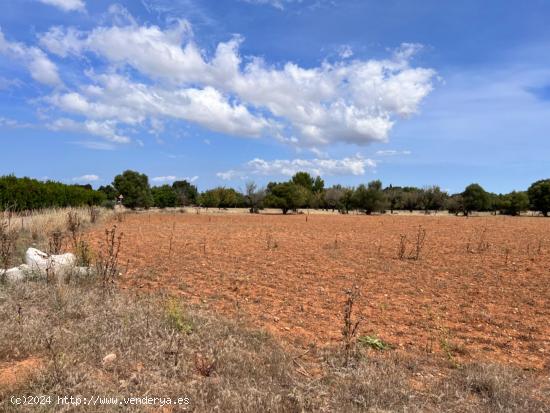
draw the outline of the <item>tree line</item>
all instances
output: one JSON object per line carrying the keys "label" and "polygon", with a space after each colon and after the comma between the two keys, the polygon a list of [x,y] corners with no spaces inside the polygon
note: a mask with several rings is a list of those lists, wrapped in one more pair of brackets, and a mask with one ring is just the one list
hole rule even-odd
{"label": "tree line", "polygon": [[232,188],[218,187],[199,193],[196,186],[185,180],[176,181],[171,185],[166,185],[150,187],[147,176],[134,171],[125,171],[123,174],[116,176],[112,184],[98,189],[110,200],[114,200],[119,194],[123,195],[123,204],[130,208],[147,208],[152,206],[162,208],[194,205],[209,208],[249,208],[254,214],[265,208],[278,208],[285,214],[291,211],[306,208],[331,210],[343,213],[358,211],[368,214],[397,210],[422,211],[429,212],[445,210],[455,214],[469,215],[475,211],[489,211],[495,214],[517,215],[528,210],[539,211],[546,217],[550,209],[550,179],[536,181],[525,191],[514,191],[507,194],[497,194],[488,192],[480,185],[476,183],[468,185],[463,192],[450,195],[437,186],[430,186],[422,188],[391,186],[384,187],[379,179],[354,187],[335,185],[327,188],[321,176],[314,177],[306,172],[298,172],[287,182],[269,182],[265,188],[260,188],[253,182],[248,182],[241,191]]}
{"label": "tree line", "polygon": [[547,217],[550,210],[550,179],[536,181],[525,191],[516,191],[506,194],[489,193],[477,183],[468,185],[463,192],[450,195],[437,186],[417,187],[383,186],[379,179],[354,187],[338,185],[327,187],[321,177],[314,177],[306,172],[297,172],[289,181],[268,183],[263,189],[252,182],[247,183],[243,190],[219,187],[199,192],[196,186],[185,180],[177,180],[171,185],[151,186],[147,175],[134,171],[128,170],[114,178],[112,183],[94,190],[90,185],[69,185],[52,181],[41,181],[25,177],[20,179],[12,175],[0,177],[0,207],[4,209],[27,210],[54,207],[97,205],[113,207],[121,194],[123,205],[131,209],[156,207],[161,208],[188,206],[198,206],[208,208],[249,208],[250,212],[256,213],[265,208],[278,208],[283,214],[305,208],[330,210],[345,213],[359,211],[368,214],[399,210],[434,212],[444,210],[457,215],[468,215],[475,211],[489,211],[495,214],[517,215],[526,210],[538,211]]}
{"label": "tree line", "polygon": [[69,185],[49,180],[44,182],[26,177],[22,178],[18,178],[12,175],[0,176],[0,208],[3,210],[9,209],[19,211],[41,209],[55,207],[75,207],[89,205],[102,205],[107,199],[103,192],[93,190],[91,185]]}

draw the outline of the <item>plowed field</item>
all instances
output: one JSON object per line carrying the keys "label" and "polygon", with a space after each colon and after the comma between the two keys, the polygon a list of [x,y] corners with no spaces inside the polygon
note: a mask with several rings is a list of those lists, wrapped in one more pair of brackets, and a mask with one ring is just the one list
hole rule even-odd
{"label": "plowed field", "polygon": [[[206,305],[224,316],[245,318],[252,326],[266,328],[289,344],[306,346],[312,343],[319,346],[334,344],[341,338],[342,312],[346,289],[356,288],[361,294],[354,308],[364,319],[360,326],[360,334],[374,334],[396,347],[406,351],[439,353],[457,360],[492,360],[535,369],[549,368],[550,353],[550,219],[523,217],[384,216],[334,215],[223,215],[145,213],[126,215],[122,222],[109,221],[89,234],[96,245],[104,236],[103,231],[115,223],[124,234],[120,261],[124,264],[121,285],[146,291],[161,289],[188,297],[190,301]],[[425,242],[417,260],[415,246],[420,227],[426,233]],[[406,237],[404,257],[398,258],[402,236]]]}

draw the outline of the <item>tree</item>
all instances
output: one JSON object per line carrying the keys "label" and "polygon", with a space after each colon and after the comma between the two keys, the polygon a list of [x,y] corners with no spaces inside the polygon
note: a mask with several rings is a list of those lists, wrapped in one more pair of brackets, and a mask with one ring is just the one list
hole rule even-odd
{"label": "tree", "polygon": [[319,176],[317,176],[314,181],[313,183],[312,190],[315,193],[322,193],[324,189],[324,180]]}
{"label": "tree", "polygon": [[313,192],[314,185],[315,181],[308,172],[298,172],[292,177],[291,182],[297,185],[301,186],[311,192]]}
{"label": "tree", "polygon": [[458,216],[459,213],[464,211],[463,200],[462,195],[458,194],[455,194],[446,199],[445,204],[445,208],[447,209],[448,213],[450,213],[454,214]]}
{"label": "tree", "polygon": [[514,191],[510,193],[499,197],[499,203],[498,208],[501,213],[514,216],[520,215],[522,211],[525,211],[529,209],[529,198],[526,192],[518,192]]}
{"label": "tree", "polygon": [[18,178],[12,175],[0,177],[0,210],[8,209],[17,211],[39,209],[53,207],[59,207],[93,205],[101,205],[106,199],[104,193],[85,187],[77,185],[67,185],[62,183],[51,181],[44,182],[26,177]]}
{"label": "tree", "polygon": [[168,185],[164,185],[159,187],[153,187],[151,190],[153,201],[153,205],[159,208],[176,207],[178,203],[178,197],[175,191],[172,186]]}
{"label": "tree", "polygon": [[467,186],[462,194],[463,202],[463,211],[465,216],[467,216],[473,211],[483,211],[488,209],[489,205],[489,195],[479,184],[475,183]]}
{"label": "tree", "polygon": [[324,200],[325,206],[333,211],[340,208],[341,203],[340,202],[344,194],[343,188],[336,186],[332,187],[327,189],[324,193]]}
{"label": "tree", "polygon": [[199,204],[204,207],[209,208],[215,208],[220,206],[221,198],[220,193],[217,189],[213,189],[204,192],[200,195],[199,200]]}
{"label": "tree", "polygon": [[540,180],[535,182],[529,187],[527,192],[531,207],[533,208],[533,210],[539,211],[546,217],[550,211],[550,179],[546,179],[544,180]]}
{"label": "tree", "polygon": [[242,195],[233,188],[223,188],[217,188],[220,195],[220,203],[219,207],[224,208],[234,208],[240,206],[244,204],[244,200]]}
{"label": "tree", "polygon": [[362,184],[355,190],[354,199],[354,203],[357,208],[364,211],[368,216],[373,212],[383,212],[385,209],[386,198],[384,193],[382,190],[382,183],[378,180],[368,182],[367,188]]}
{"label": "tree", "polygon": [[265,197],[265,190],[257,188],[257,185],[252,181],[246,182],[246,201],[251,213],[259,213],[259,209],[261,208],[261,204]]}
{"label": "tree", "polygon": [[431,210],[437,211],[442,209],[445,203],[445,199],[447,198],[447,194],[440,189],[439,186],[431,186],[423,189],[420,194],[420,203],[423,207],[424,211],[427,213]]}
{"label": "tree", "polygon": [[420,209],[421,204],[420,202],[421,198],[421,194],[418,189],[414,188],[415,189],[404,190],[403,195],[403,208],[407,210],[412,213],[415,209],[416,210]]}
{"label": "tree", "polygon": [[270,183],[268,186],[268,191],[265,200],[266,205],[274,208],[278,208],[282,210],[283,214],[287,214],[288,210],[295,210],[304,206],[307,200],[307,190],[303,187],[292,182],[287,182],[283,183]]}
{"label": "tree", "polygon": [[196,186],[191,184],[186,179],[181,181],[177,181],[173,182],[172,186],[177,196],[178,200],[178,204],[182,206],[194,205],[197,201],[198,195],[198,191]]}
{"label": "tree", "polygon": [[394,187],[391,185],[384,189],[390,210],[393,215],[394,210],[402,208],[403,204],[403,192],[401,188]]}
{"label": "tree", "polygon": [[99,192],[102,192],[105,196],[107,200],[112,201],[110,200],[115,200],[117,196],[117,191],[114,189],[112,185],[108,185],[104,186],[100,186],[98,189]]}
{"label": "tree", "polygon": [[127,170],[114,178],[113,185],[118,194],[123,195],[123,205],[129,208],[133,209],[141,207],[142,208],[149,208],[152,204],[152,200],[151,191],[147,175],[136,172],[135,171]]}

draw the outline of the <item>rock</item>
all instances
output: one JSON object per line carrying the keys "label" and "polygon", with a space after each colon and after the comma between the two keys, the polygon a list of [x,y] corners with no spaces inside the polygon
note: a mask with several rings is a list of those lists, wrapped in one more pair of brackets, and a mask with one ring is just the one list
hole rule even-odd
{"label": "rock", "polygon": [[104,365],[108,365],[112,363],[116,360],[117,357],[115,353],[110,353],[105,356],[102,361]]}
{"label": "rock", "polygon": [[0,277],[5,276],[6,281],[11,282],[16,282],[23,281],[25,278],[25,274],[19,267],[15,267],[7,270],[8,271],[0,270]]}
{"label": "rock", "polygon": [[[20,282],[30,277],[46,277],[48,271],[51,271],[50,275],[54,275],[58,280],[62,280],[64,276],[73,275],[84,277],[89,276],[93,274],[93,269],[86,267],[76,267],[77,260],[75,255],[70,253],[55,255],[50,255],[34,248],[30,248],[26,251],[25,258],[26,263],[16,267],[12,268],[5,271],[6,280],[10,282]],[[0,269],[0,277],[4,275],[4,271]]]}
{"label": "rock", "polygon": [[47,271],[52,271],[57,277],[64,276],[75,268],[76,262],[76,255],[69,253],[58,255],[50,255],[34,248],[29,248],[26,253],[25,260],[30,272],[36,273],[43,276],[47,276]]}

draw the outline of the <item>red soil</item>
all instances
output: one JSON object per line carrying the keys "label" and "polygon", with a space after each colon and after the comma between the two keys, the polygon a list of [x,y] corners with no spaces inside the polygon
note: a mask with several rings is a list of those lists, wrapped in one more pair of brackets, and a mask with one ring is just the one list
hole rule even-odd
{"label": "red soil", "polygon": [[[264,327],[291,345],[333,344],[341,339],[342,312],[346,289],[356,285],[361,295],[354,308],[364,317],[359,334],[374,334],[404,351],[448,353],[456,360],[492,360],[528,368],[542,369],[550,367],[550,219],[497,217],[308,215],[304,216],[160,214],[130,214],[117,226],[125,233],[120,261],[125,272],[127,260],[130,268],[123,276],[123,284],[148,290],[164,289],[209,306],[225,316],[243,316],[254,326]],[[408,236],[407,255],[411,252],[419,225],[426,229],[426,241],[419,260],[397,258],[401,234]],[[94,228],[90,236],[96,243],[104,237],[104,228]]]}
{"label": "red soil", "polygon": [[34,375],[44,366],[41,358],[31,357],[26,359],[14,362],[4,363],[0,363],[0,394],[3,392],[16,390],[20,386],[21,386]]}

